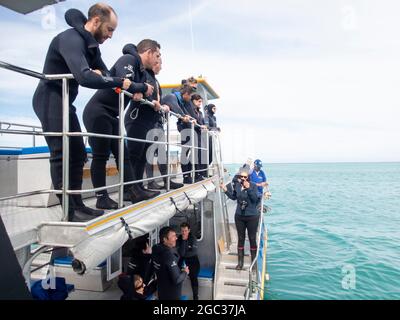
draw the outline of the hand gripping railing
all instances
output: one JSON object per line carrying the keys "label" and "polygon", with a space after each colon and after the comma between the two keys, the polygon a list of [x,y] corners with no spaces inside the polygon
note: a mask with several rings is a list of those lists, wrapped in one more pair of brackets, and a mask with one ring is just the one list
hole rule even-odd
{"label": "hand gripping railing", "polygon": [[[169,120],[167,123],[167,142],[156,141],[126,137],[123,134],[124,121],[123,116],[125,95],[133,99],[133,94],[118,88],[114,91],[119,94],[119,136],[111,135],[91,133],[73,132],[69,132],[69,80],[74,78],[72,74],[58,74],[48,75],[40,73],[0,61],[0,68],[12,71],[43,80],[62,80],[62,105],[63,119],[62,132],[42,132],[23,130],[4,130],[0,128],[0,133],[18,134],[38,136],[57,136],[62,137],[63,153],[62,190],[41,190],[25,193],[3,198],[0,198],[0,201],[38,194],[49,193],[62,194],[63,212],[63,220],[68,221],[69,195],[95,192],[115,187],[119,187],[119,207],[123,207],[123,200],[124,186],[136,183],[154,180],[160,178],[167,178],[167,190],[170,190],[170,180],[171,176],[183,175],[188,173],[192,173],[194,182],[195,173],[203,170],[195,170],[195,162],[194,164],[195,150],[199,149],[207,151],[207,161],[209,151],[208,136],[207,130],[207,148],[196,147],[194,141],[194,127],[203,128],[199,125],[194,123],[194,119],[189,117],[191,121],[192,137],[191,153],[192,159],[192,170],[178,174],[171,174],[170,169],[170,145],[182,147],[182,144],[174,144],[169,141],[170,131]],[[80,136],[119,139],[119,183],[114,185],[84,190],[69,190],[69,136]],[[167,174],[155,177],[125,182],[123,181],[124,171],[124,150],[125,140],[145,143],[162,144],[166,144],[167,148]],[[154,104],[141,98],[140,102],[154,108]],[[182,116],[170,111],[167,117],[173,116],[182,119]],[[209,169],[208,161],[207,163],[207,173]]]}

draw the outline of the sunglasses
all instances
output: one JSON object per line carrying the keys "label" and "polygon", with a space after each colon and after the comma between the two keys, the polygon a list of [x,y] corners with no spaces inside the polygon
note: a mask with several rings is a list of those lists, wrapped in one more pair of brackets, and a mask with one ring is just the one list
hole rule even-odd
{"label": "sunglasses", "polygon": [[243,179],[248,179],[248,176],[245,176],[241,175],[240,178]]}

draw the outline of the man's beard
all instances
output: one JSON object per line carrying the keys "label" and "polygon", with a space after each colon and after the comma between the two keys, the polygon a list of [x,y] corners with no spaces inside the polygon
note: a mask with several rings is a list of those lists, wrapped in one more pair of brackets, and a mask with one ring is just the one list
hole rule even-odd
{"label": "man's beard", "polygon": [[104,34],[102,32],[102,28],[103,22],[94,33],[94,35],[93,36],[98,43],[101,44],[106,40]]}

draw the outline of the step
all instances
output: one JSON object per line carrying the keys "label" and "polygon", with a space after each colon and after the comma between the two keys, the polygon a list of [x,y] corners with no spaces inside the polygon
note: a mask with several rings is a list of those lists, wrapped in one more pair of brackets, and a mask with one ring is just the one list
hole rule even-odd
{"label": "step", "polygon": [[51,253],[42,253],[33,260],[31,265],[34,267],[36,267],[44,265],[50,262],[51,258]]}
{"label": "step", "polygon": [[219,271],[219,280],[223,283],[234,283],[243,285],[247,285],[249,280],[249,274],[247,270],[236,270],[232,269],[220,268]]}
{"label": "step", "polygon": [[218,291],[216,295],[216,300],[244,300],[245,296],[244,295],[247,287],[246,286],[226,285],[218,281]]}
{"label": "step", "polygon": [[[237,255],[235,255],[224,254],[221,258],[220,264],[224,266],[232,267],[236,267],[237,263],[238,265],[238,260]],[[244,261],[244,268],[246,268],[248,269],[250,265],[250,261],[249,257],[245,256]]]}

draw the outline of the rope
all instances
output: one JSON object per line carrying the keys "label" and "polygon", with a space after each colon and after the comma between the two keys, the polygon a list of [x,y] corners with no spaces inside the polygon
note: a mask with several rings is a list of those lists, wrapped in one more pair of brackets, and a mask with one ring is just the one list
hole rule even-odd
{"label": "rope", "polygon": [[133,239],[132,233],[129,226],[126,222],[123,217],[120,217],[121,222],[124,227],[126,232],[127,232],[129,239]]}
{"label": "rope", "polygon": [[191,200],[187,194],[186,192],[183,192],[186,197],[188,200],[190,205],[194,205],[193,204]]}
{"label": "rope", "polygon": [[176,203],[172,197],[170,197],[170,199],[173,204],[174,205],[177,212],[183,215],[185,215],[185,213],[184,213],[178,208]]}

